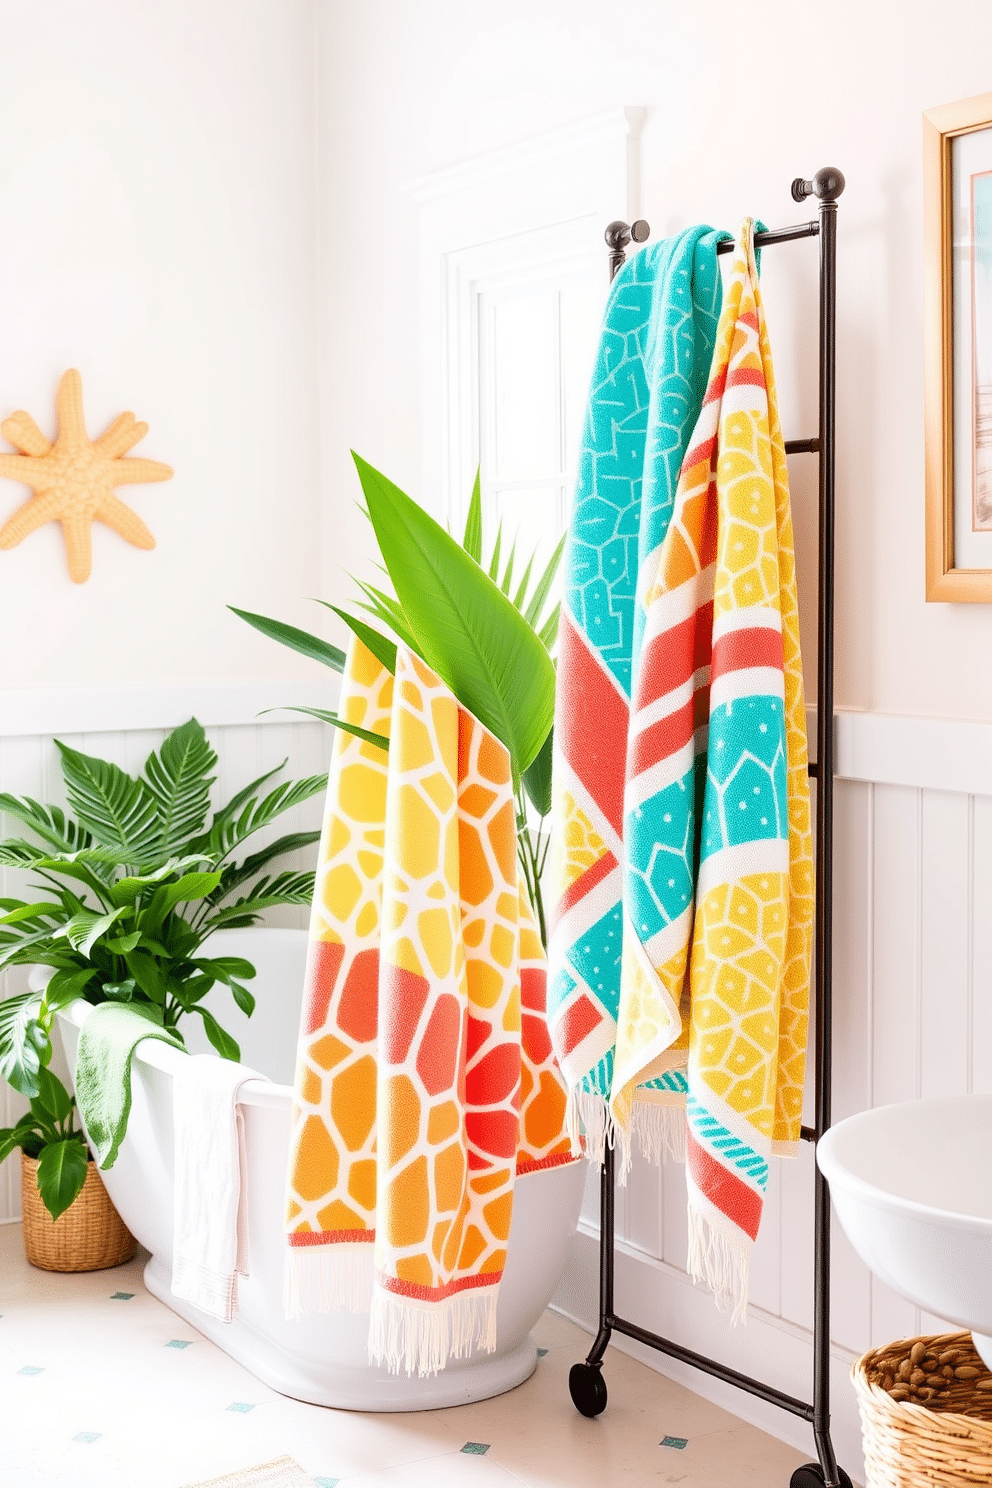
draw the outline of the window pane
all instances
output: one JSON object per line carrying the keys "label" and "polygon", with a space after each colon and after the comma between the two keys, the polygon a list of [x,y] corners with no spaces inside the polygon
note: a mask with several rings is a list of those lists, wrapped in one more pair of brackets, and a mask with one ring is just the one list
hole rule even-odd
{"label": "window pane", "polygon": [[501,299],[492,304],[492,350],[491,363],[495,396],[494,419],[494,475],[497,480],[512,480],[554,475],[559,471],[558,351],[557,296],[551,291],[509,299]]}
{"label": "window pane", "polygon": [[[516,551],[514,592],[532,553],[537,552],[532,573],[532,580],[540,575],[552,555],[563,530],[562,487],[557,485],[508,489],[495,488],[492,493],[492,502],[497,525],[502,519],[502,553],[504,560],[516,540]],[[486,551],[490,552],[496,529],[494,525],[491,538],[487,534]],[[501,577],[506,563],[501,561]]]}
{"label": "window pane", "polygon": [[561,296],[561,353],[564,417],[564,467],[570,478],[574,480],[583,418],[585,413],[602,309],[603,294],[601,286],[587,280],[562,287]]}

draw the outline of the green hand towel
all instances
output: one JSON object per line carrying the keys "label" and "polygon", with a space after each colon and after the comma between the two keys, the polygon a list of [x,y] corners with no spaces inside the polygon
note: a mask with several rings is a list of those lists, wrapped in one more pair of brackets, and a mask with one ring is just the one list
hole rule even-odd
{"label": "green hand towel", "polygon": [[135,1007],[114,1003],[105,1003],[94,1008],[81,1030],[76,1054],[75,1083],[77,1105],[84,1122],[98,1167],[105,1170],[112,1167],[125,1134],[132,1101],[131,1076],[131,1058],[136,1044],[146,1038],[159,1038],[182,1050],[182,1041],[177,1032],[162,1027]]}

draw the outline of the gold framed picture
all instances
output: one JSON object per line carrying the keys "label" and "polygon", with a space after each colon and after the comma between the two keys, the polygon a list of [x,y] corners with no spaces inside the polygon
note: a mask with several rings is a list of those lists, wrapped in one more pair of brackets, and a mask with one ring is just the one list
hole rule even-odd
{"label": "gold framed picture", "polygon": [[924,273],[926,549],[926,597],[928,601],[992,603],[992,92],[924,112]]}

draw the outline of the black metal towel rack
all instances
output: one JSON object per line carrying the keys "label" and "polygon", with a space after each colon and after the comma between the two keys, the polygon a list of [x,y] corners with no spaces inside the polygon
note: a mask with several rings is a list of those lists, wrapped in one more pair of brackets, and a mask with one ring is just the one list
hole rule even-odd
{"label": "black metal towel rack", "polygon": [[[791,188],[795,202],[815,195],[819,203],[818,219],[781,229],[756,233],[754,246],[762,248],[809,237],[819,237],[819,431],[815,438],[787,440],[785,452],[817,454],[819,464],[818,663],[816,760],[808,769],[816,781],[816,913],[814,947],[815,1126],[801,1128],[802,1139],[814,1144],[831,1125],[832,1018],[833,678],[836,283],[837,200],[846,185],[842,172],[830,167],[819,170],[810,181],[797,177]],[[827,1184],[815,1166],[814,1255],[813,1400],[810,1404],[659,1335],[616,1313],[614,1295],[615,1152],[607,1146],[601,1172],[600,1288],[599,1333],[585,1362],[572,1366],[568,1389],[579,1412],[594,1418],[606,1408],[607,1391],[601,1367],[613,1331],[621,1333],[796,1415],[811,1423],[819,1461],[799,1467],[791,1476],[790,1488],[851,1488],[851,1478],[837,1465],[830,1434],[829,1389],[830,1335],[830,1205]],[[629,225],[617,220],[606,229],[612,279],[623,263],[627,244],[647,240],[649,225],[640,219]],[[717,253],[732,251],[733,241],[719,242]]]}

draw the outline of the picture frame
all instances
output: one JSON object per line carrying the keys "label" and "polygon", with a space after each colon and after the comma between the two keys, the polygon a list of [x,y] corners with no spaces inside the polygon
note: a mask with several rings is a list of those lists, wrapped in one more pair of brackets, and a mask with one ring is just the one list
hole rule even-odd
{"label": "picture frame", "polygon": [[923,117],[924,171],[924,279],[926,578],[926,601],[992,604],[992,92],[927,110]]}

